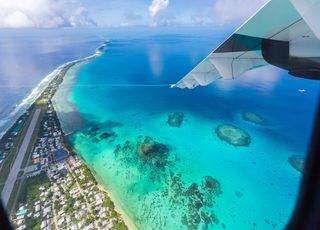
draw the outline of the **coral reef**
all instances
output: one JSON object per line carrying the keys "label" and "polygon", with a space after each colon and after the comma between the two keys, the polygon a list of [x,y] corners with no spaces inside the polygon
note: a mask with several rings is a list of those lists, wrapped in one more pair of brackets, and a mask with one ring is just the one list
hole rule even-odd
{"label": "coral reef", "polygon": [[[123,143],[116,146],[114,153],[117,158],[119,163],[123,164],[126,168],[130,168],[134,170],[138,170],[141,175],[141,180],[147,180],[154,185],[159,184],[159,191],[152,191],[159,194],[154,197],[153,201],[143,214],[143,218],[147,219],[160,218],[160,222],[165,222],[165,219],[161,219],[163,214],[159,212],[162,200],[168,198],[171,207],[175,207],[174,210],[179,209],[181,213],[176,213],[172,210],[171,216],[180,215],[181,223],[185,229],[207,229],[209,225],[218,225],[219,221],[213,209],[216,202],[216,198],[222,194],[221,184],[218,180],[210,176],[205,176],[194,182],[186,181],[182,178],[182,174],[176,171],[175,163],[179,160],[169,147],[165,144],[158,141],[154,138],[147,136],[139,136],[133,141],[128,140]],[[132,191],[139,188],[138,184],[132,185]],[[161,223],[158,228],[161,228]]]}
{"label": "coral reef", "polygon": [[169,113],[167,122],[170,126],[175,127],[180,127],[182,125],[184,118],[184,113],[180,112],[175,112],[170,114]]}
{"label": "coral reef", "polygon": [[293,155],[288,158],[288,162],[293,168],[302,173],[303,173],[305,161],[306,160],[302,157],[304,156],[298,155]]}
{"label": "coral reef", "polygon": [[124,125],[118,122],[107,120],[107,121],[100,123],[91,123],[89,127],[87,129],[83,130],[83,134],[90,138],[93,143],[97,143],[103,140],[108,140],[110,143],[114,141],[118,136],[116,132],[113,130],[115,129],[123,126]]}
{"label": "coral reef", "polygon": [[242,129],[230,124],[227,124],[223,125],[219,125],[215,130],[215,132],[221,140],[225,141],[231,145],[236,146],[249,146],[251,142],[251,137],[247,132]]}
{"label": "coral reef", "polygon": [[210,176],[203,177],[200,183],[193,182],[189,187],[182,180],[180,174],[173,175],[171,171],[171,178],[169,187],[174,191],[174,195],[171,199],[172,204],[182,204],[187,208],[184,213],[182,217],[181,222],[187,229],[207,229],[209,225],[215,224],[218,225],[219,221],[217,217],[212,209],[215,203],[215,199],[222,194],[221,186],[219,181],[215,179]]}
{"label": "coral reef", "polygon": [[246,121],[253,123],[257,125],[268,125],[268,124],[267,120],[262,117],[259,115],[255,113],[249,112],[243,112],[242,114],[242,118]]}
{"label": "coral reef", "polygon": [[115,156],[119,158],[120,161],[129,166],[137,167],[140,172],[147,175],[153,182],[158,181],[162,178],[166,176],[165,167],[172,162],[169,159],[170,154],[169,147],[164,144],[158,142],[154,139],[148,136],[139,136],[135,142],[132,142],[128,140],[123,144],[118,144],[114,150]]}
{"label": "coral reef", "polygon": [[146,136],[143,142],[138,141],[137,144],[137,153],[140,158],[151,164],[159,164],[157,165],[165,164],[168,155],[169,149],[166,145],[159,143],[155,141],[150,137]]}

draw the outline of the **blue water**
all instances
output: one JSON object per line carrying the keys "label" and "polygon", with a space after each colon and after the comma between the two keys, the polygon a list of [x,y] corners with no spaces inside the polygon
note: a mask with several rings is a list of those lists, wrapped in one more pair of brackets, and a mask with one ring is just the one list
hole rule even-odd
{"label": "blue water", "polygon": [[[113,196],[116,202],[140,229],[283,229],[291,216],[297,197],[301,176],[288,162],[288,157],[295,155],[305,156],[311,134],[319,86],[317,82],[292,77],[275,67],[266,67],[252,71],[233,81],[219,81],[207,87],[203,87],[192,90],[170,89],[167,84],[175,83],[189,71],[223,40],[225,32],[202,29],[188,29],[168,32],[154,30],[142,31],[130,31],[122,37],[112,38],[104,54],[87,65],[73,67],[54,100],[64,127],[74,132],[69,138],[72,144]],[[251,144],[247,147],[235,147],[219,139],[213,130],[220,124],[233,124],[247,131],[251,137]],[[139,144],[144,141],[145,136],[151,137],[153,141],[166,145],[168,152],[158,158],[153,159],[153,163],[148,162],[137,153]],[[254,112],[269,121],[267,126],[260,126],[244,121],[241,117],[241,112]],[[180,128],[172,127],[167,124],[168,114],[179,111],[185,114],[184,122]],[[216,182],[214,191],[206,189],[204,185],[208,177]],[[113,132],[112,137],[104,139],[100,134]],[[304,94],[298,91],[305,88]],[[80,122],[73,124],[74,119]]]}
{"label": "blue water", "polygon": [[64,63],[91,55],[93,51],[104,38],[95,32],[83,31],[76,29],[69,29],[52,29],[48,30],[34,29],[1,29],[0,32],[0,121],[0,134],[4,132],[16,119],[24,110],[30,106],[31,101],[27,101],[25,105],[21,105],[24,98],[26,98],[39,83],[43,79],[55,69]]}

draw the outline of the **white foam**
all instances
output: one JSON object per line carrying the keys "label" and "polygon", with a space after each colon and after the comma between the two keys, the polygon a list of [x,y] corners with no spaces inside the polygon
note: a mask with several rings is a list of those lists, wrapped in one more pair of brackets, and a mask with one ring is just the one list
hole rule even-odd
{"label": "white foam", "polygon": [[[74,60],[66,63],[62,65],[57,68],[43,79],[41,81],[19,104],[12,108],[12,110],[5,119],[0,120],[0,129],[6,126],[7,126],[0,134],[0,138],[6,133],[9,128],[13,125],[17,118],[23,114],[27,108],[32,105],[35,101],[43,92],[47,87],[49,84],[67,65],[83,61],[88,61],[91,59],[102,55],[103,53],[101,50],[105,51],[105,48],[109,42],[110,41],[106,41],[96,49],[94,54],[81,59]],[[97,50],[100,49],[99,53]]]}

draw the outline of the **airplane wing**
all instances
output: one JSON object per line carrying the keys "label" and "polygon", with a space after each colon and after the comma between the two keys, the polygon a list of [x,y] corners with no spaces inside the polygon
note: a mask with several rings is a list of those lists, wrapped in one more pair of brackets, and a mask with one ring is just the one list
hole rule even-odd
{"label": "airplane wing", "polygon": [[301,77],[314,78],[320,76],[320,71],[314,66],[320,66],[320,14],[318,13],[320,9],[320,0],[271,0],[266,4],[223,43],[211,53],[197,66],[182,79],[170,87],[187,88],[191,89],[200,86],[205,86],[218,79],[231,80],[252,69],[271,64],[279,67],[288,70],[290,74]]}

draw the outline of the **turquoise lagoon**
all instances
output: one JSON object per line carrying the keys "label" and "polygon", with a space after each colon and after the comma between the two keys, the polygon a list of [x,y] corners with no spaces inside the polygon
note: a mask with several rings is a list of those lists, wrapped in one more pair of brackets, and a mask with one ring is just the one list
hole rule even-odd
{"label": "turquoise lagoon", "polygon": [[[71,145],[81,156],[112,195],[120,207],[135,224],[138,229],[283,229],[289,220],[295,205],[299,189],[301,174],[288,163],[288,157],[295,155],[305,156],[311,133],[317,99],[318,87],[316,82],[294,78],[275,68],[268,67],[253,71],[233,81],[219,81],[209,86],[192,90],[170,89],[168,85],[177,81],[189,71],[216,46],[221,42],[225,34],[208,30],[188,30],[168,33],[153,31],[144,34],[131,32],[121,38],[111,39],[104,53],[89,63],[77,65],[69,71],[54,100],[55,106],[66,132],[74,132],[69,137]],[[213,130],[221,124],[232,124],[243,129],[251,135],[251,144],[247,147],[235,147],[219,139]],[[244,112],[253,112],[263,117],[268,121],[267,125],[257,125],[244,121],[240,114]],[[183,112],[184,120],[180,127],[172,127],[167,123],[168,115],[173,112]],[[153,154],[144,156],[139,153],[139,148],[146,139],[155,145]],[[301,93],[298,89],[305,89],[306,93]]]}

